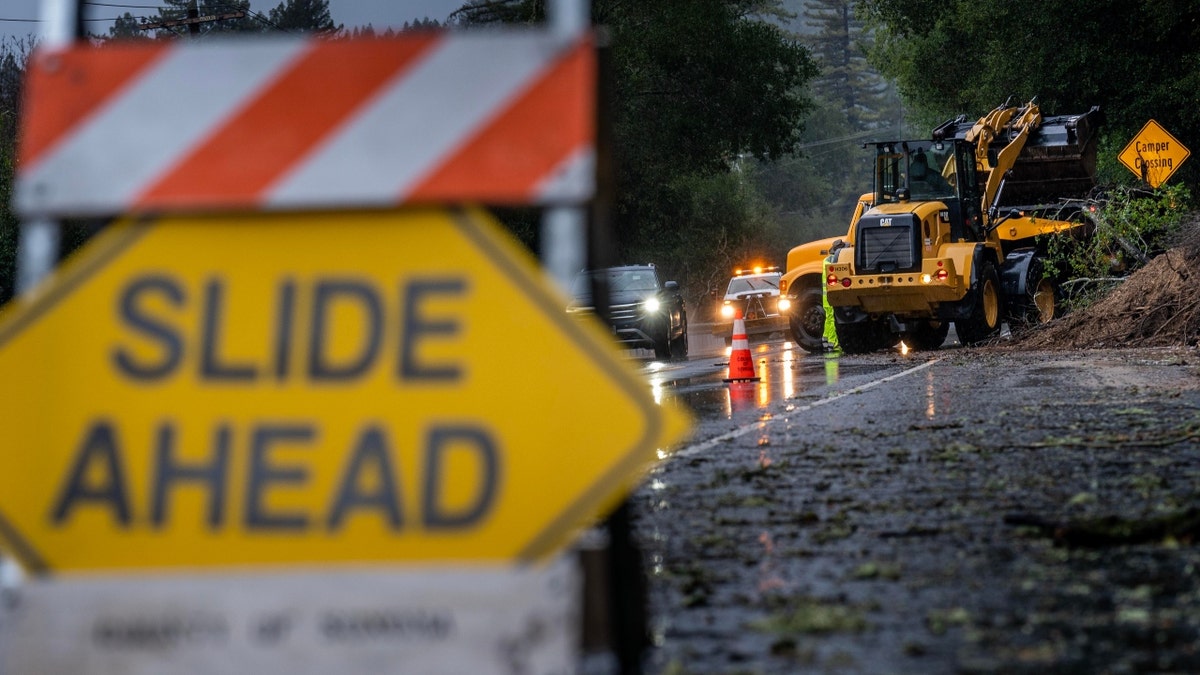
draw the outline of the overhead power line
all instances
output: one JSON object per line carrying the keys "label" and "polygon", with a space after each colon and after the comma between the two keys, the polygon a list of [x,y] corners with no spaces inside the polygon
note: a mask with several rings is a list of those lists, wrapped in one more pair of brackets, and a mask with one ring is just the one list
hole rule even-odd
{"label": "overhead power line", "polygon": [[[166,9],[161,5],[152,5],[132,4],[114,3],[96,2],[89,0],[83,0],[82,4],[95,6],[117,8],[158,9]],[[10,18],[0,17],[0,22],[19,23],[41,23],[43,19],[29,18]],[[108,22],[115,21],[117,18],[83,18],[82,20],[86,22]]]}
{"label": "overhead power line", "polygon": [[836,138],[828,139],[801,144],[796,147],[803,149],[853,140],[870,136],[892,128],[890,127],[883,127],[878,129],[871,129],[862,131]]}
{"label": "overhead power line", "polygon": [[[39,23],[43,21],[39,19],[7,18],[0,17],[0,22],[29,23]],[[115,21],[117,18],[86,18],[82,21],[91,22],[102,22]]]}
{"label": "overhead power line", "polygon": [[97,6],[123,8],[154,9],[166,9],[166,7],[159,5],[150,5],[128,4],[93,2],[86,0],[84,0],[83,4]]}

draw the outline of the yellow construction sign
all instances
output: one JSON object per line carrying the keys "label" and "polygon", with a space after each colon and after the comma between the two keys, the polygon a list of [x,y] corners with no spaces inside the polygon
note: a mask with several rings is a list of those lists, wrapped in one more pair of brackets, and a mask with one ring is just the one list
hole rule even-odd
{"label": "yellow construction sign", "polygon": [[1190,155],[1190,151],[1154,120],[1150,120],[1126,146],[1119,155],[1119,160],[1133,173],[1152,187],[1156,188],[1163,184],[1186,159]]}
{"label": "yellow construction sign", "polygon": [[6,433],[0,460],[0,543],[34,572],[420,562],[521,563],[547,558],[622,500],[657,458],[657,450],[683,439],[690,425],[685,412],[655,403],[649,388],[600,328],[568,319],[562,297],[545,281],[535,262],[484,210],[412,211],[176,216],[114,224],[75,256],[46,288],[14,302],[0,317],[0,426]]}

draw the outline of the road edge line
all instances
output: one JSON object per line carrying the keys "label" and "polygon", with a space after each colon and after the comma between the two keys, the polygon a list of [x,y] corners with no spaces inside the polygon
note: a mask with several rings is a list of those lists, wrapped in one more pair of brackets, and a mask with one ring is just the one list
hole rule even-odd
{"label": "road edge line", "polygon": [[693,456],[708,450],[717,445],[736,439],[753,431],[760,430],[773,423],[788,420],[795,415],[838,400],[847,396],[859,393],[879,385],[917,372],[940,362],[942,358],[936,358],[905,370],[826,397],[793,409],[783,414],[742,426],[730,431],[697,444],[683,447],[676,451],[668,451],[664,453],[664,459]]}

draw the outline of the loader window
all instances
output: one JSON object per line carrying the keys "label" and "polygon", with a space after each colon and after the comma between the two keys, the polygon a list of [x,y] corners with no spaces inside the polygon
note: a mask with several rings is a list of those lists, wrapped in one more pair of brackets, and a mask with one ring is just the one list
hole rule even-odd
{"label": "loader window", "polygon": [[981,219],[981,190],[974,149],[969,143],[956,143],[954,149],[957,156],[958,179],[956,185],[960,197],[959,210],[951,220],[951,236],[953,240],[960,241],[965,239],[975,241],[981,239],[982,235],[977,226]]}
{"label": "loader window", "polygon": [[918,146],[909,153],[908,162],[908,182],[911,192],[913,201],[945,200],[956,196],[953,186],[946,180],[943,174],[946,163],[946,157],[940,154],[932,147],[928,151]]}
{"label": "loader window", "polygon": [[957,188],[958,175],[953,146],[942,143],[936,143],[928,150],[928,157],[931,165],[951,188]]}
{"label": "loader window", "polygon": [[977,182],[976,165],[974,154],[969,147],[963,144],[960,151],[961,157],[959,163],[962,167],[963,173],[961,183],[959,188],[966,198],[970,198],[966,191],[973,195]]}
{"label": "loader window", "polygon": [[904,155],[881,147],[876,160],[876,180],[875,203],[893,203],[897,201],[897,189],[904,186],[904,177],[902,173],[904,165]]}

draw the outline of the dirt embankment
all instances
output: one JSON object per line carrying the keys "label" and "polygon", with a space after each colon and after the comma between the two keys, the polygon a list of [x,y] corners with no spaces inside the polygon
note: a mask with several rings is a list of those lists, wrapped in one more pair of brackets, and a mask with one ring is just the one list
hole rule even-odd
{"label": "dirt embankment", "polygon": [[1146,346],[1196,346],[1200,340],[1200,214],[1194,214],[1184,228],[1176,246],[1153,259],[1126,279],[1109,295],[1081,310],[1039,327],[1014,336],[1013,346],[1030,349],[1059,350]]}

